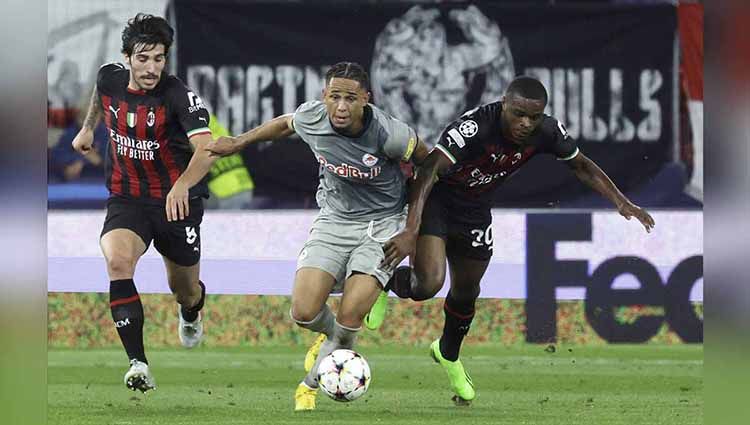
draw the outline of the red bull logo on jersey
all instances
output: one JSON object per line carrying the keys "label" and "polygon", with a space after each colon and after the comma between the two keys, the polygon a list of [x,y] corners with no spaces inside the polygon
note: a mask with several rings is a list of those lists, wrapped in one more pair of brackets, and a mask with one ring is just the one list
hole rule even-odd
{"label": "red bull logo on jersey", "polygon": [[328,162],[325,157],[317,153],[316,157],[321,166],[322,166],[332,173],[342,177],[366,180],[372,180],[381,174],[381,167],[373,167],[369,168],[369,171],[363,171],[356,167],[345,163],[337,166]]}
{"label": "red bull logo on jersey", "polygon": [[160,143],[155,140],[145,140],[135,139],[118,134],[115,130],[110,129],[110,133],[111,139],[115,142],[117,155],[137,160],[154,160],[154,152],[160,148]]}

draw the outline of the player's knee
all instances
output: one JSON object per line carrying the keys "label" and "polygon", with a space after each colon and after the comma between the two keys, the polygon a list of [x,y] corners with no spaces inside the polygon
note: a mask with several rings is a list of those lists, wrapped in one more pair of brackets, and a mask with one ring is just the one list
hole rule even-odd
{"label": "player's knee", "polygon": [[347,328],[356,329],[360,327],[365,317],[369,310],[365,311],[357,306],[342,304],[339,309],[336,315],[336,321],[341,325]]}
{"label": "player's knee", "polygon": [[362,325],[362,323],[365,315],[357,314],[354,312],[346,311],[341,311],[340,309],[336,317],[336,320],[340,325],[350,329],[359,329]]}
{"label": "player's knee", "polygon": [[106,257],[107,266],[110,274],[110,278],[128,278],[133,276],[136,262],[136,259],[126,255],[118,254],[114,254]]}
{"label": "player's knee", "polygon": [[458,303],[473,303],[478,297],[480,293],[480,288],[478,284],[474,285],[467,285],[459,287],[458,285],[454,286],[451,290],[451,297],[455,299]]}
{"label": "player's knee", "polygon": [[423,289],[417,289],[412,292],[411,300],[416,301],[423,301],[428,300],[432,298],[436,295],[438,291],[427,290]]}
{"label": "player's knee", "polygon": [[445,280],[445,272],[444,268],[438,267],[433,267],[429,269],[416,270],[416,281],[412,286],[412,299],[416,301],[421,301],[429,299],[435,296],[439,292],[443,285]]}
{"label": "player's knee", "polygon": [[315,319],[319,313],[319,311],[314,311],[314,309],[304,306],[294,305],[294,303],[290,311],[290,315],[293,321],[299,326],[303,327]]}

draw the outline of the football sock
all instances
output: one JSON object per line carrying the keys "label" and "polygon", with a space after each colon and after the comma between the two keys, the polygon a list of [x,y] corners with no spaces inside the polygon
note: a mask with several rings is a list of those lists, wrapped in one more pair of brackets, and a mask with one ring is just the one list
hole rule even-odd
{"label": "football sock", "polygon": [[313,331],[325,334],[329,339],[332,337],[334,330],[335,317],[327,304],[324,304],[324,306],[315,318],[308,322],[306,322],[295,320],[290,311],[290,315],[295,322],[300,326]]}
{"label": "football sock", "polygon": [[440,339],[440,352],[446,360],[455,361],[458,359],[460,349],[463,338],[468,332],[474,316],[475,299],[468,301],[459,301],[455,299],[450,290],[444,304],[444,310],[445,320],[443,333]]}
{"label": "football sock", "polygon": [[121,341],[130,360],[135,359],[148,364],[144,351],[143,336],[144,310],[133,280],[133,279],[123,279],[110,281],[110,304],[111,314]]}
{"label": "football sock", "polygon": [[199,313],[204,306],[205,296],[205,286],[202,281],[199,280],[198,284],[200,285],[201,289],[201,295],[199,300],[197,304],[189,308],[181,306],[181,313],[184,320],[188,322],[194,322],[197,318]]}
{"label": "football sock", "polygon": [[318,356],[314,365],[310,371],[304,379],[304,383],[311,388],[318,388],[317,372],[320,362],[329,354],[338,349],[351,349],[355,343],[357,332],[362,328],[348,328],[334,321],[333,338],[329,337],[322,343]]}

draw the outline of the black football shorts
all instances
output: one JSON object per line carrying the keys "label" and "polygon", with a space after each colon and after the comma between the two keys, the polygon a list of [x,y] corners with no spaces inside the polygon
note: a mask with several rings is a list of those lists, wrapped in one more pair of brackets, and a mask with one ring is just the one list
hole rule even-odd
{"label": "black football shorts", "polygon": [[449,201],[445,201],[441,197],[431,194],[428,198],[422,216],[422,221],[420,229],[420,235],[433,235],[442,238],[446,244],[446,253],[448,257],[462,257],[489,262],[493,252],[492,225],[492,215],[489,207],[466,208],[456,206],[452,207]]}
{"label": "black football shorts", "polygon": [[164,205],[138,203],[124,198],[112,197],[107,200],[107,213],[101,236],[112,230],[122,228],[131,230],[140,236],[147,248],[153,239],[154,246],[159,253],[176,264],[187,267],[196,264],[200,259],[200,226],[204,212],[202,199],[198,198],[190,200],[188,217],[183,220],[168,222]]}

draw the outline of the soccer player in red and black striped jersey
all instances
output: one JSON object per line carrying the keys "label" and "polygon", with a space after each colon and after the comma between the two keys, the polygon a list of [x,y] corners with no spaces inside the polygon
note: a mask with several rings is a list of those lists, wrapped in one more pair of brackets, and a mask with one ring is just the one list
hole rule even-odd
{"label": "soccer player in red and black striped jersey", "polygon": [[444,304],[445,323],[442,336],[431,344],[431,355],[448,373],[456,404],[468,404],[475,396],[474,388],[458,357],[463,338],[468,331],[474,315],[475,301],[480,291],[480,283],[492,255],[491,205],[493,189],[503,183],[525,163],[537,154],[547,153],[566,163],[580,180],[610,200],[625,218],[636,217],[649,232],[654,225],[653,218],[623,195],[601,169],[582,153],[559,121],[543,113],[548,99],[546,90],[539,80],[529,77],[517,77],[509,86],[501,101],[481,106],[464,114],[445,129],[436,145],[418,171],[411,191],[406,229],[385,244],[386,257],[382,265],[396,266],[408,255],[412,255],[412,267],[399,267],[387,287],[401,297],[422,300],[433,297],[443,286],[446,270],[446,258],[450,265],[451,287]]}
{"label": "soccer player in red and black striped jersey", "polygon": [[189,348],[198,344],[202,336],[201,310],[204,304],[205,287],[199,279],[200,235],[204,199],[208,196],[205,176],[215,159],[203,148],[210,140],[209,115],[200,98],[181,81],[164,70],[174,32],[164,18],[139,13],[129,21],[122,34],[122,52],[128,67],[121,64],[107,64],[101,67],[83,127],[72,143],[74,149],[85,155],[91,151],[94,127],[103,116],[109,138],[105,155],[106,185],[110,193],[107,203],[107,213],[100,240],[110,280],[110,308],[115,325],[131,364],[124,380],[128,388],[145,392],[156,387],[143,347],[143,308],[133,280],[136,263],[152,242],[164,260],[169,285],[179,305],[179,337],[182,345]]}

